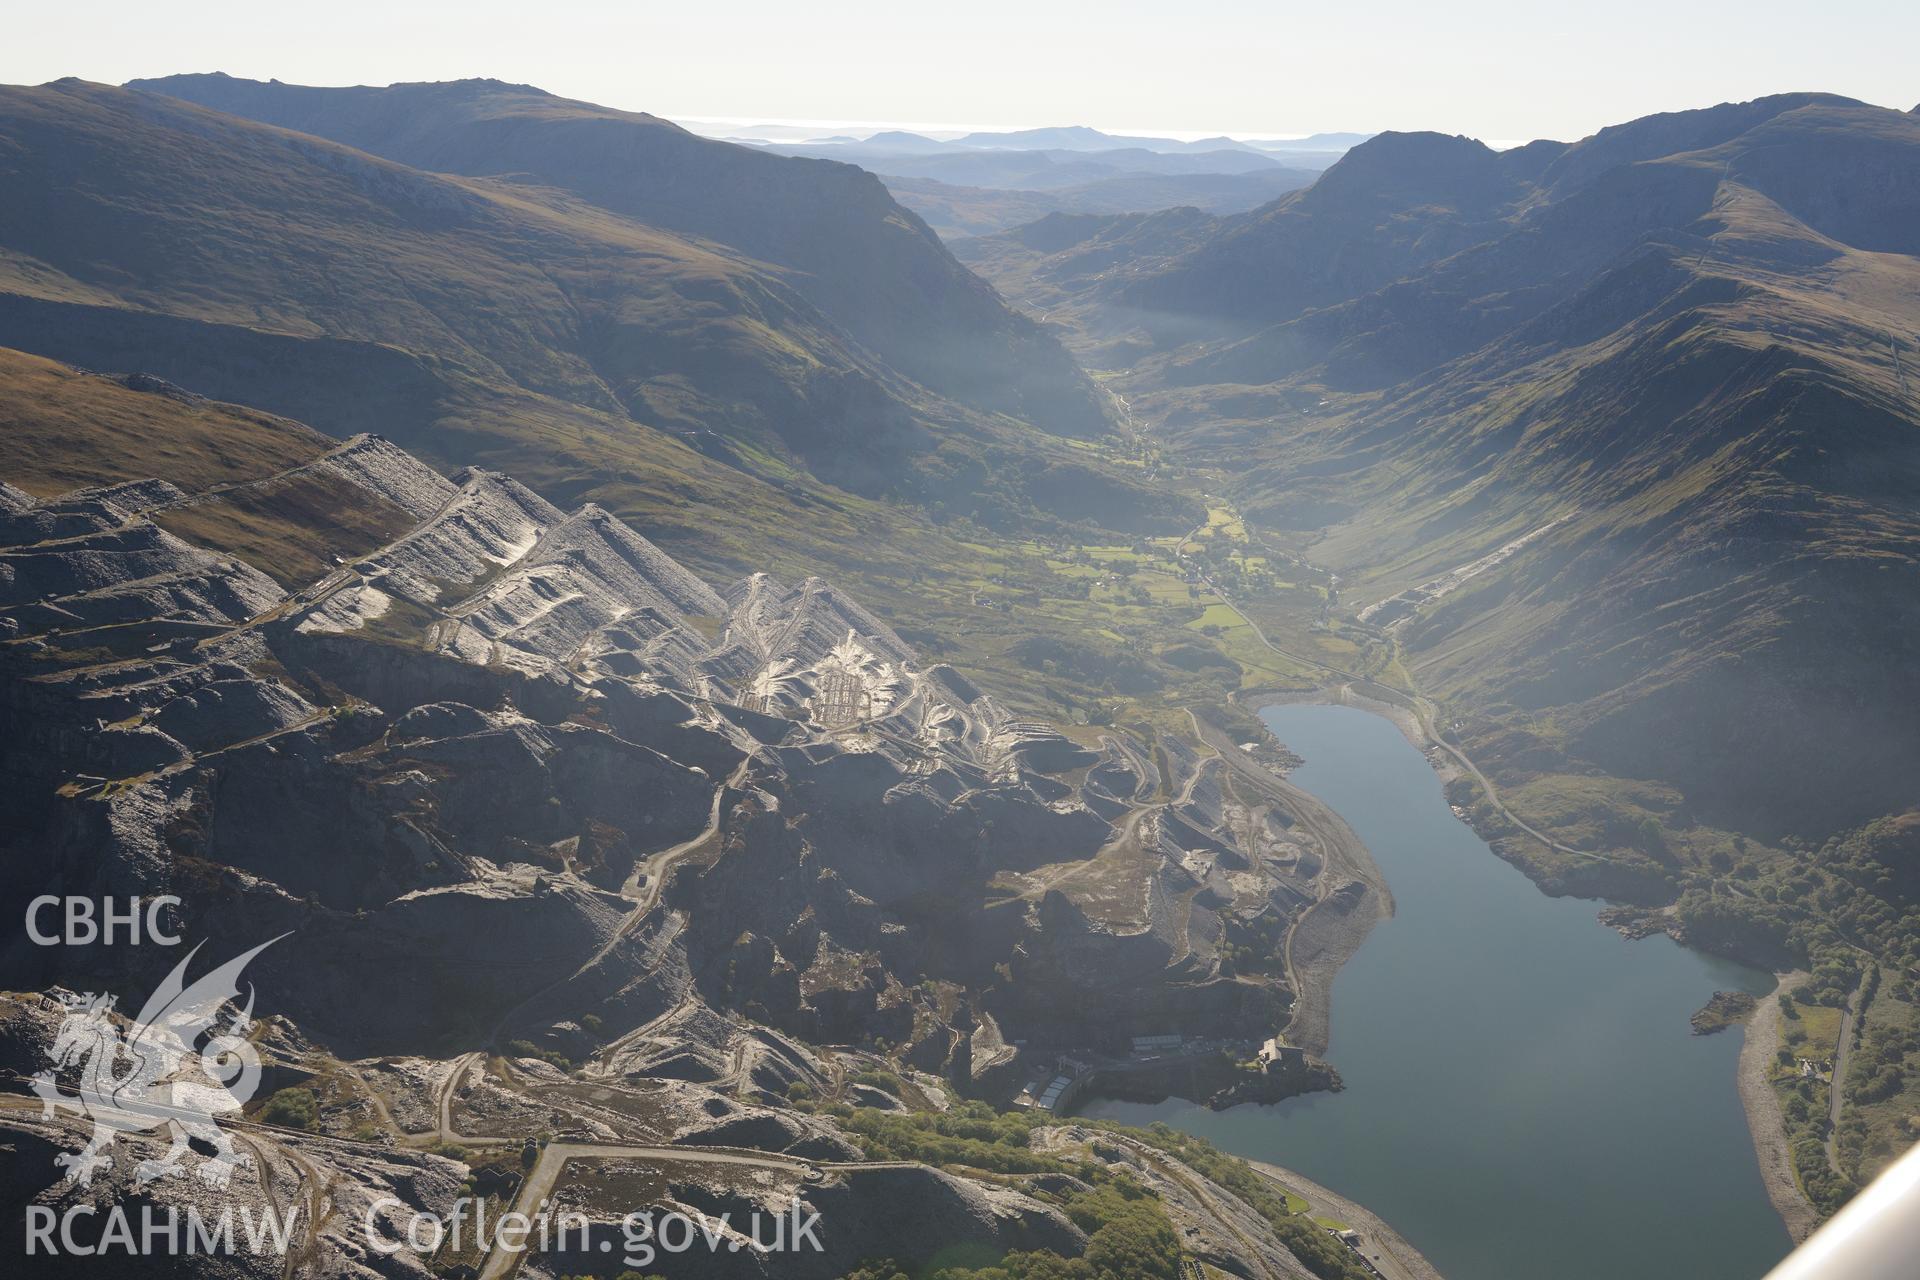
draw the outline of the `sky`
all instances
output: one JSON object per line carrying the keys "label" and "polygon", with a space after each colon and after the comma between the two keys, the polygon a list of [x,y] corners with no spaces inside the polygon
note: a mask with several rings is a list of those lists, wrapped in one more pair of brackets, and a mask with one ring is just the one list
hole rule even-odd
{"label": "sky", "polygon": [[866,0],[770,3],[759,0],[563,0],[437,4],[350,0],[302,6],[228,1],[71,0],[14,6],[0,55],[0,83],[33,84],[70,75],[107,83],[194,70],[332,86],[491,76],[625,109],[700,120],[860,122],[962,128],[1087,124],[1117,132],[1274,137],[1321,131],[1432,129],[1490,140],[1571,139],[1640,115],[1802,89],[1831,91],[1906,110],[1920,100],[1920,3],[1832,0],[1825,4],[1624,0],[1579,6],[1470,0],[1309,5],[1253,0],[974,1],[965,5]]}

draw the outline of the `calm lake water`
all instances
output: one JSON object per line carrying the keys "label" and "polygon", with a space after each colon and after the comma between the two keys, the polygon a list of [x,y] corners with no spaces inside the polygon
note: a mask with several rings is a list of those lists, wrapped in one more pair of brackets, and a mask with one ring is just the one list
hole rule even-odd
{"label": "calm lake water", "polygon": [[1766,1197],[1734,1084],[1741,1030],[1694,1038],[1687,1019],[1717,989],[1772,990],[1770,975],[1681,949],[1663,936],[1630,943],[1597,923],[1593,901],[1546,898],[1452,815],[1428,761],[1385,719],[1351,707],[1286,705],[1262,713],[1277,736],[1306,760],[1292,779],[1339,811],[1373,853],[1396,899],[1396,916],[1379,924],[1333,987],[1331,1055],[1347,1090],[1219,1113],[1177,1101],[1152,1106],[1096,1101],[1085,1112],[1142,1126],[1159,1119],[1239,1154],[1292,1167],[1380,1213],[1453,1280],[1754,1280],[1788,1251],[1789,1240]]}

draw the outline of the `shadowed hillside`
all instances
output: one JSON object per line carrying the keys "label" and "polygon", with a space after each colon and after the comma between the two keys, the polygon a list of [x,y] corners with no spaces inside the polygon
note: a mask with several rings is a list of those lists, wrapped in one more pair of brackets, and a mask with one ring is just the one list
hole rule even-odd
{"label": "shadowed hillside", "polygon": [[[737,566],[766,552],[727,544],[762,539],[797,504],[813,504],[814,519],[788,523],[801,542],[824,542],[849,493],[953,511],[1003,525],[1104,515],[1179,525],[1186,511],[1024,422],[947,400],[895,369],[793,287],[801,276],[714,243],[645,225],[548,186],[435,175],[331,143],[150,94],[70,82],[1,92],[0,341],[95,368],[149,371],[208,394],[298,417],[334,431],[380,430],[448,464],[467,457],[512,464],[534,483],[640,515],[665,538],[704,544],[694,555]],[[1016,331],[1031,331],[925,234],[902,225],[951,278]],[[997,377],[1009,362],[982,361],[982,377]],[[1049,359],[1066,368],[1070,359],[1048,340]]]}
{"label": "shadowed hillside", "polygon": [[792,272],[785,281],[853,337],[917,382],[987,410],[1011,414],[1049,431],[1092,434],[1108,429],[1103,401],[1057,345],[1029,321],[1007,310],[986,284],[957,264],[920,220],[897,205],[877,178],[848,164],[772,155],[695,136],[660,118],[555,97],[535,88],[482,80],[372,88],[313,88],[208,75],[133,82],[133,87],[334,140],[419,169],[544,183],[646,225],[713,241]]}
{"label": "shadowed hillside", "polygon": [[[1127,355],[1134,368],[1121,383],[1142,420],[1163,423],[1175,456],[1219,470],[1250,520],[1287,534],[1342,577],[1341,605],[1425,687],[1465,713],[1468,737],[1542,822],[1616,844],[1553,780],[1597,772],[1678,785],[1666,816],[1683,826],[1696,813],[1741,829],[1821,835],[1915,803],[1920,737],[1904,710],[1920,699],[1912,672],[1920,604],[1920,432],[1914,349],[1920,328],[1920,119],[1826,95],[1799,94],[1633,121],[1572,145],[1541,142],[1503,153],[1440,135],[1383,135],[1356,148],[1312,187],[1257,211],[1142,241],[1148,221],[1051,222],[984,240],[968,257],[1014,296],[1075,326],[1080,349]],[[1450,580],[1447,576],[1530,534],[1495,566]]]}

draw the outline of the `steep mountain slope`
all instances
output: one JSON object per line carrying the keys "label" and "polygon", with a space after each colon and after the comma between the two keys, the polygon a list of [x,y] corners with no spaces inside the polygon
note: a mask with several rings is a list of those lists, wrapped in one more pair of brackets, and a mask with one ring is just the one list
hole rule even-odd
{"label": "steep mountain slope", "polygon": [[1542,208],[1630,165],[1718,145],[1787,112],[1810,106],[1861,106],[1853,100],[1818,94],[1793,94],[1646,119],[1614,127],[1573,145],[1543,140],[1499,153],[1472,139],[1428,133],[1390,133],[1375,136],[1347,153],[1311,187],[1225,224],[1211,240],[1144,281],[1130,282],[1120,300],[1132,306],[1224,321],[1236,326],[1290,320],[1309,310],[1354,299],[1470,247],[1498,238]]}
{"label": "steep mountain slope", "polygon": [[[1279,932],[1336,889],[1339,910],[1377,910],[1378,897],[1279,782],[1110,732],[1086,748],[1008,713],[821,578],[787,586],[760,572],[720,593],[600,507],[563,510],[494,471],[442,475],[374,435],[341,440],[143,377],[111,378],[0,352],[0,911],[18,915],[41,893],[171,899],[169,925],[223,960],[247,950],[246,1007],[198,1009],[245,1042],[243,1071],[206,1074],[234,1088],[233,1106],[166,1155],[164,1127],[86,1148],[98,1112],[49,1098],[101,1045],[142,1044],[125,1014],[166,978],[206,968],[164,947],[95,942],[41,948],[10,930],[0,954],[0,1064],[42,1096],[8,1095],[0,1126],[12,1154],[4,1206],[177,1212],[217,1188],[246,1213],[301,1211],[297,1263],[365,1273],[383,1201],[448,1214],[467,1192],[533,1208],[557,1184],[650,1174],[575,1205],[608,1234],[641,1205],[692,1207],[770,1195],[818,1216],[821,1245],[794,1274],[828,1280],[882,1257],[921,1261],[966,1249],[1102,1259],[1146,1232],[1169,1280],[1183,1254],[1263,1275],[1358,1280],[1366,1273],[1277,1185],[1262,1197],[1213,1183],[1253,1174],[1205,1150],[1207,1173],[1188,1167],[1177,1144],[1012,1118],[946,1091],[1002,1102],[1061,1051],[1123,1052],[1129,1035],[1168,1024],[1248,1042],[1290,1017],[1292,975],[1234,972],[1229,953],[1248,931]],[[1165,1087],[1270,1097],[1338,1083],[1318,1061],[1261,1074],[1219,1053],[1188,1055]],[[457,1242],[390,1265],[398,1275],[501,1262]],[[311,573],[278,557],[279,582],[246,559],[262,530],[309,552]],[[533,1265],[573,1275],[607,1255],[558,1240]],[[178,1275],[178,1257],[134,1252],[119,1274]],[[261,1248],[227,1272],[277,1276],[289,1263]],[[181,1098],[123,1072],[122,1102]],[[976,1154],[1016,1150],[1015,1176],[982,1175]],[[200,994],[169,1007],[169,1027],[193,1037]],[[760,1265],[720,1247],[721,1275],[758,1276]],[[164,1057],[191,1081],[214,1052]],[[1087,1274],[1117,1280],[1140,1274],[1124,1261]]]}
{"label": "steep mountain slope", "polygon": [[[846,1043],[882,1034],[973,1088],[971,1055],[955,1051],[976,1015],[1038,1044],[1112,1044],[1169,1022],[1257,1041],[1289,1015],[1292,975],[1235,973],[1222,951],[1246,930],[1279,931],[1337,889],[1343,912],[1378,906],[1328,829],[1291,811],[1284,790],[1210,757],[1111,730],[1082,744],[1013,716],[820,577],[790,586],[757,572],[720,593],[596,505],[563,511],[505,475],[473,468],[445,478],[378,436],[332,442],[281,421],[9,355],[0,376],[35,384],[19,416],[68,424],[88,487],[38,496],[9,481],[0,495],[0,769],[5,770],[0,905],[16,911],[49,886],[144,894],[185,887],[192,927],[231,942],[267,919],[298,934],[270,959],[278,1010],[325,1037],[373,1052],[417,1051],[518,1027],[558,1045],[586,1011],[630,1029],[695,1000],[810,1039]],[[19,981],[115,977],[141,962],[117,948],[68,948],[51,958],[16,937],[0,964]],[[115,483],[141,460],[113,456],[119,423],[95,426],[88,407],[146,397],[144,419],[173,438],[151,456],[161,474]],[[282,584],[246,560],[257,534],[213,512],[267,509],[282,541],[312,548],[313,572]],[[356,995],[385,966],[429,970],[439,1001],[369,1011]],[[0,474],[46,491],[45,431],[0,439]],[[335,490],[324,519],[284,495],[320,476]],[[504,971],[485,957],[503,939],[538,940],[527,961]],[[1021,1076],[1011,1049],[979,1065],[1004,1087]],[[1207,1088],[1277,1089],[1220,1066]],[[947,992],[936,1009],[914,993],[929,982]],[[1317,1066],[1291,1087],[1332,1082]]]}
{"label": "steep mountain slope", "polygon": [[[704,425],[763,448],[784,445],[825,467],[854,440],[884,459],[920,427],[911,418],[915,393],[858,350],[766,268],[688,241],[515,190],[467,187],[333,146],[146,95],[66,83],[45,89],[8,91],[4,107],[10,159],[4,220],[8,286],[16,319],[47,319],[50,302],[85,308],[124,330],[154,329],[154,314],[355,347],[427,392],[476,399],[520,392],[687,431]],[[349,405],[314,417],[336,421],[353,410],[348,388]],[[261,378],[265,395],[281,380],[276,371]]]}
{"label": "steep mountain slope", "polygon": [[[1822,835],[1919,802],[1920,738],[1902,709],[1920,696],[1913,679],[1914,628],[1920,622],[1920,399],[1909,379],[1920,327],[1920,124],[1913,116],[1806,94],[1633,124],[1559,151],[1559,158],[1501,190],[1482,243],[1419,266],[1417,245],[1465,231],[1457,192],[1514,173],[1507,160],[1463,151],[1462,172],[1435,184],[1420,164],[1399,173],[1368,196],[1400,206],[1412,228],[1368,267],[1404,278],[1341,302],[1334,296],[1362,277],[1302,281],[1298,258],[1275,253],[1293,296],[1322,300],[1321,309],[1243,338],[1177,352],[1140,379],[1161,389],[1133,399],[1136,409],[1178,416],[1196,457],[1228,454],[1270,440],[1247,470],[1244,453],[1232,454],[1248,516],[1269,525],[1315,531],[1311,554],[1342,573],[1346,600],[1387,632],[1423,684],[1475,712],[1469,738],[1524,800],[1533,781],[1549,826],[1562,822],[1603,847],[1632,842],[1554,798],[1547,779],[1595,770],[1678,785],[1686,800],[1662,815],[1682,826],[1696,813],[1744,830]],[[1202,246],[1166,273],[1186,276],[1211,253],[1251,252],[1244,229]],[[1528,537],[1494,566],[1463,573],[1488,553]]]}
{"label": "steep mountain slope", "polygon": [[345,433],[378,429],[450,467],[472,458],[508,466],[555,496],[598,499],[705,563],[733,570],[786,554],[840,554],[879,527],[874,543],[908,556],[931,536],[916,508],[947,510],[1002,527],[1110,515],[1173,529],[1190,517],[1185,505],[1028,424],[941,398],[887,364],[791,287],[792,273],[707,242],[648,227],[547,187],[432,175],[340,146],[155,95],[65,82],[1,93],[0,341],[95,368],[141,371]]}
{"label": "steep mountain slope", "polygon": [[1424,133],[1379,135],[1351,151],[1308,188],[1228,222],[1210,240],[1154,276],[1128,284],[1115,301],[1145,313],[1167,312],[1239,326],[1290,319],[1309,309],[1356,296],[1488,238],[1501,220],[1516,210],[1530,193],[1529,177],[1551,143],[1500,154],[1471,139]]}
{"label": "steep mountain slope", "polygon": [[[1907,719],[1890,710],[1912,700],[1912,634],[1920,599],[1915,552],[1920,410],[1901,360],[1920,324],[1920,262],[1894,249],[1920,209],[1911,173],[1920,155],[1920,128],[1910,116],[1818,104],[1779,115],[1718,148],[1635,168],[1717,175],[1698,221],[1681,227],[1677,244],[1648,244],[1541,318],[1443,377],[1406,407],[1454,402],[1468,384],[1497,379],[1514,397],[1472,433],[1508,432],[1509,453],[1487,475],[1483,497],[1520,484],[1583,510],[1541,548],[1583,544],[1615,559],[1596,582],[1577,575],[1561,584],[1564,648],[1542,635],[1491,645],[1477,676],[1507,667],[1533,704],[1582,704],[1568,722],[1580,752],[1616,771],[1671,778],[1717,813],[1817,833],[1915,802],[1910,770],[1920,746]],[[1429,419],[1424,448],[1485,457]]]}
{"label": "steep mountain slope", "polygon": [[[1533,528],[1564,519],[1501,568],[1405,624],[1404,647],[1424,680],[1477,706],[1510,708],[1517,725],[1550,712],[1552,729],[1525,730],[1503,750],[1542,770],[1583,758],[1619,775],[1672,781],[1714,821],[1769,833],[1822,834],[1916,802],[1911,765],[1920,757],[1920,737],[1902,709],[1920,695],[1913,678],[1914,628],[1920,621],[1920,518],[1910,499],[1920,478],[1919,404],[1902,388],[1878,321],[1920,318],[1871,308],[1836,327],[1825,296],[1751,288],[1662,297],[1654,308],[1552,360],[1525,364],[1478,391],[1503,393],[1497,410],[1461,404],[1459,383],[1407,403],[1389,430],[1419,433],[1389,448],[1396,467],[1417,478],[1399,487],[1394,511],[1363,532],[1354,522],[1332,531],[1324,550],[1337,563],[1371,563],[1362,603],[1431,577]],[[1798,328],[1822,338],[1775,339]]]}
{"label": "steep mountain slope", "polygon": [[1079,435],[1107,430],[1105,403],[1053,340],[1001,304],[991,289],[956,263],[921,221],[898,206],[870,173],[832,162],[781,157],[699,137],[655,117],[557,98],[536,89],[486,80],[329,90],[209,75],[139,81],[130,86],[326,138],[427,171],[532,180],[653,227],[724,244],[760,261],[791,269],[786,282],[862,345],[925,386],[986,410],[1012,414],[1046,430]]}

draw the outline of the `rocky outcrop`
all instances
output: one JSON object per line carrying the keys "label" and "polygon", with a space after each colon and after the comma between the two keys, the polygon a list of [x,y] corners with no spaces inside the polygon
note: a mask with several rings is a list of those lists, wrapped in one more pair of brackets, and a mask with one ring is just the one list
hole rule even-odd
{"label": "rocky outcrop", "polygon": [[[816,1043],[885,1039],[970,1083],[973,1024],[952,1021],[975,1007],[1011,1039],[1110,1046],[1165,1027],[1258,1040],[1284,1020],[1290,997],[1280,979],[1223,972],[1222,941],[1310,901],[1311,865],[1222,786],[1218,764],[1169,738],[1151,748],[1115,733],[1093,746],[1012,716],[950,669],[926,665],[896,632],[820,577],[791,586],[759,573],[718,592],[598,506],[565,512],[508,477],[475,469],[444,479],[380,437],[359,436],[291,468],[204,493],[137,481],[40,502],[9,490],[0,517],[0,614],[23,640],[0,692],[15,839],[4,885],[15,902],[50,887],[180,894],[190,929],[242,949],[260,936],[294,935],[259,962],[266,1001],[313,1033],[360,1052],[413,1052],[459,1039],[522,1037],[568,1058],[589,1050],[580,1019],[656,1028],[619,1048],[622,1070],[778,1094],[814,1072],[792,1048],[753,1048],[735,1028],[756,1024]],[[395,537],[286,592],[255,568],[155,526],[155,515],[321,473],[350,501],[413,521]],[[369,1009],[363,993],[399,970],[425,998]],[[148,976],[102,956],[73,960],[81,971],[131,985]],[[14,950],[6,961],[31,986],[46,960]],[[711,1026],[671,1015],[704,1006],[722,1012]],[[112,623],[113,648],[82,647]]]}

